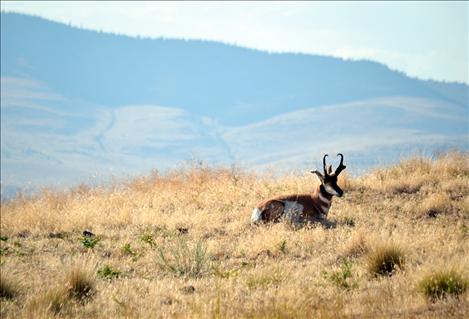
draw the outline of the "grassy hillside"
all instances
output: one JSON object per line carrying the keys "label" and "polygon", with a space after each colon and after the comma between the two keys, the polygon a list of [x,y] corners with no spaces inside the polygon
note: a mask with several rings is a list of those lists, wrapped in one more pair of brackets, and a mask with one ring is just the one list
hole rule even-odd
{"label": "grassy hillside", "polygon": [[[469,154],[447,154],[434,161],[423,158],[414,158],[355,179],[343,177],[341,182],[346,192],[345,197],[333,201],[328,226],[318,225],[295,231],[283,224],[255,227],[249,224],[250,211],[258,201],[279,194],[311,191],[317,182],[312,175],[274,177],[253,175],[235,170],[219,170],[199,166],[167,174],[144,177],[108,189],[80,187],[63,193],[45,191],[33,199],[19,197],[1,205],[1,318],[22,318],[59,316],[88,318],[143,317],[189,317],[193,318],[222,317],[274,318],[329,317],[463,317],[469,314],[468,278],[469,260]],[[87,238],[81,233],[86,229],[97,235]]]}

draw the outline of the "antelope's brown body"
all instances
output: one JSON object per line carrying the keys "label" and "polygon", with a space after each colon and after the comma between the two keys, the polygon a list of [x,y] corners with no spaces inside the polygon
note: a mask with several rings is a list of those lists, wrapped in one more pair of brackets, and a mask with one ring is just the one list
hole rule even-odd
{"label": "antelope's brown body", "polygon": [[332,200],[332,196],[321,191],[321,187],[318,187],[313,193],[307,194],[299,194],[280,196],[261,202],[255,207],[260,213],[260,221],[264,223],[273,222],[277,222],[284,220],[296,224],[300,224],[324,220],[326,219]]}

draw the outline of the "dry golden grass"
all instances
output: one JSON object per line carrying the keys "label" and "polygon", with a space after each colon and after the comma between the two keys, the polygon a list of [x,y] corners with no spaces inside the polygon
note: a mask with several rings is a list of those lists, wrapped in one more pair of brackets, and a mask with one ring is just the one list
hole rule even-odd
{"label": "dry golden grass", "polygon": [[[331,227],[320,226],[293,230],[282,224],[254,227],[249,224],[251,210],[258,201],[277,195],[311,191],[317,183],[313,175],[272,177],[255,175],[233,169],[212,169],[201,166],[171,172],[165,175],[154,174],[107,188],[81,186],[69,191],[59,192],[46,191],[33,198],[19,197],[1,206],[1,254],[2,286],[4,278],[19,285],[22,292],[9,299],[1,298],[1,318],[49,318],[53,316],[87,318],[171,317],[184,318],[245,318],[418,317],[422,318],[467,317],[469,313],[468,292],[464,292],[457,298],[446,298],[432,302],[422,292],[420,283],[426,274],[457,267],[462,280],[467,280],[469,265],[469,154],[451,153],[434,160],[413,158],[393,167],[384,168],[358,178],[345,175],[339,181],[346,191],[344,198],[334,199],[329,216]],[[391,276],[372,276],[369,272],[369,259],[385,242],[400,247],[405,257],[405,265]],[[81,233],[86,229],[92,231],[99,240],[85,239]]]}
{"label": "dry golden grass", "polygon": [[405,264],[405,254],[401,248],[395,244],[387,243],[387,244],[375,247],[369,255],[367,263],[369,273],[374,276],[389,276],[393,275],[397,271],[402,270]]}
{"label": "dry golden grass", "polygon": [[18,283],[12,279],[11,275],[2,272],[0,276],[0,298],[7,300],[12,299],[16,297],[20,294],[21,289]]}
{"label": "dry golden grass", "polygon": [[64,315],[71,306],[71,301],[69,297],[65,288],[60,286],[56,287],[50,288],[47,291],[41,292],[37,295],[32,296],[26,303],[22,315],[26,317],[42,318],[46,318],[50,317],[54,315]]}
{"label": "dry golden grass", "polygon": [[65,289],[67,294],[69,298],[72,298],[79,302],[84,303],[93,297],[95,290],[95,273],[90,266],[82,263],[78,263],[73,265],[69,271],[66,276],[65,285]]}
{"label": "dry golden grass", "polygon": [[355,258],[363,255],[369,251],[369,246],[367,242],[363,233],[359,232],[352,235],[351,239],[348,244],[345,245],[342,256],[343,258],[351,257]]}

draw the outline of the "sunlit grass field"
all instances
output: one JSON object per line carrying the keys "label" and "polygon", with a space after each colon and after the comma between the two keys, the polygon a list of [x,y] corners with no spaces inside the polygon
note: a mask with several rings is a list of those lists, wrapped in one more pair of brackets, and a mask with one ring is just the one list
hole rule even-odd
{"label": "sunlit grass field", "polygon": [[[328,218],[329,225],[313,225],[296,231],[281,223],[256,227],[249,224],[251,212],[256,203],[271,196],[312,191],[318,181],[312,174],[276,176],[256,175],[235,169],[217,169],[198,165],[161,175],[157,173],[112,186],[91,188],[83,186],[64,192],[45,191],[33,198],[18,197],[1,205],[1,318],[48,318],[52,317],[107,318],[342,318],[440,318],[469,316],[469,154],[450,153],[433,160],[415,157],[356,178],[348,178],[345,171],[340,182],[346,194],[341,198],[334,198]],[[92,236],[83,236],[84,229],[93,232]]]}

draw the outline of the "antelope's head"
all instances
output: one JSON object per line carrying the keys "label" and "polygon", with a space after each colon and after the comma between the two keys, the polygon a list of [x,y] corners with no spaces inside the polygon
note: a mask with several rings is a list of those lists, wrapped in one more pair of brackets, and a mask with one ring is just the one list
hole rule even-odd
{"label": "antelope's head", "polygon": [[343,195],[343,190],[338,186],[337,181],[339,174],[347,167],[343,163],[343,155],[340,153],[336,154],[341,158],[339,166],[336,168],[335,172],[332,172],[332,165],[329,165],[326,169],[326,160],[327,154],[324,155],[323,160],[323,173],[316,170],[310,172],[317,175],[321,182],[321,185],[328,194],[333,195],[340,197]]}

